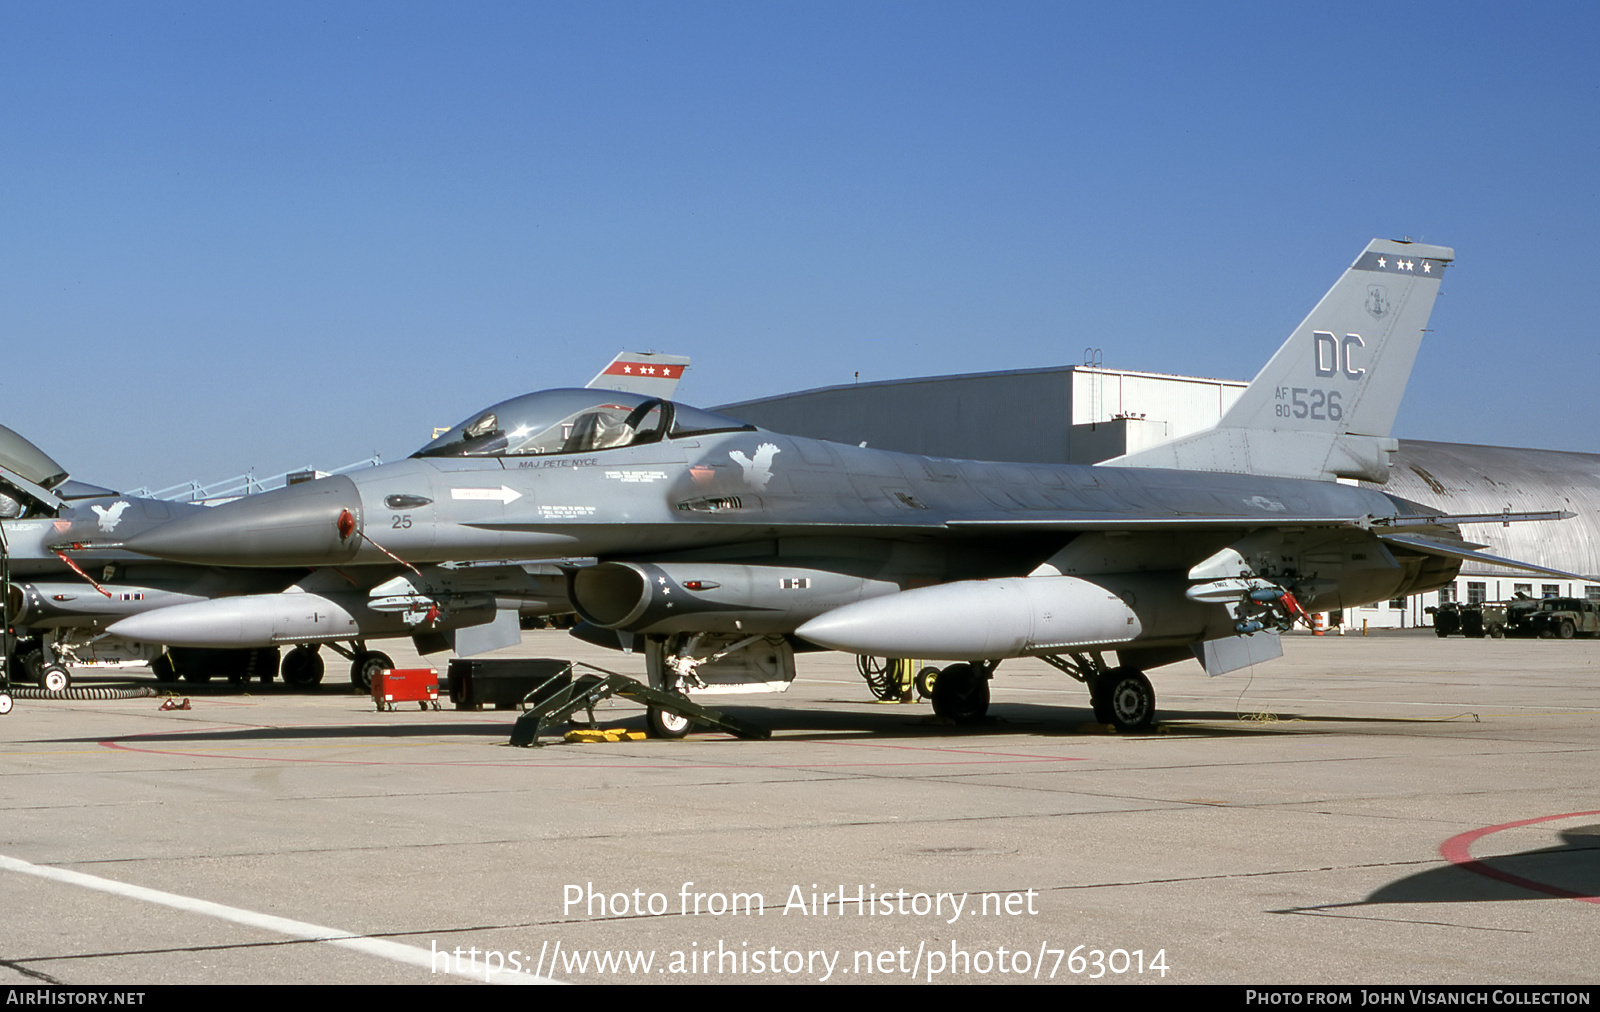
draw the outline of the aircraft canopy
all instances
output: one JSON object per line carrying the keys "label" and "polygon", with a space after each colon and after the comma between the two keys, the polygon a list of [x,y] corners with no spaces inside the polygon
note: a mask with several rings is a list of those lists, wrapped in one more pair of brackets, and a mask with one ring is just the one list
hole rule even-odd
{"label": "aircraft canopy", "polygon": [[592,452],[711,432],[752,430],[752,425],[708,411],[639,394],[582,388],[547,390],[507,400],[474,414],[415,452],[414,457],[555,455]]}
{"label": "aircraft canopy", "polygon": [[0,425],[0,465],[14,472],[27,480],[47,489],[59,484],[69,476],[65,469],[27,439],[8,427]]}

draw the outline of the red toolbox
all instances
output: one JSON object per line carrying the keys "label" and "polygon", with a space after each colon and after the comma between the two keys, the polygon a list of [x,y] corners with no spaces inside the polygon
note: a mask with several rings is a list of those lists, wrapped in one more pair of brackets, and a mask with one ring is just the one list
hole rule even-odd
{"label": "red toolbox", "polygon": [[397,702],[418,702],[421,709],[440,709],[437,671],[427,668],[412,669],[384,669],[376,673],[371,682],[372,695],[378,711],[393,710]]}

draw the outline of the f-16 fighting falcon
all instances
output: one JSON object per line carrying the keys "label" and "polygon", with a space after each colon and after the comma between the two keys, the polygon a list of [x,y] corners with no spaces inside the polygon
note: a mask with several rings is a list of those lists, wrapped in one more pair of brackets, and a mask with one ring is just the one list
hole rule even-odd
{"label": "f-16 fighting falcon", "polygon": [[[252,497],[145,531],[127,540],[126,549],[167,560],[229,566],[389,567],[393,578],[371,585],[371,607],[409,610],[422,633],[493,573],[530,560],[565,560],[567,598],[584,621],[577,635],[645,653],[652,683],[682,693],[786,688],[794,676],[794,651],[823,648],[880,656],[952,661],[934,682],[935,711],[961,721],[985,714],[994,667],[1005,658],[1039,656],[1087,685],[1096,715],[1126,731],[1149,727],[1156,709],[1146,669],[1197,655],[1211,675],[1278,656],[1277,634],[1304,614],[1425,592],[1453,580],[1463,558],[1490,559],[1460,537],[1455,518],[1336,478],[1384,479],[1395,443],[1388,433],[1452,249],[1403,241],[1372,241],[1214,428],[1106,466],[1051,466],[936,459],[775,434],[715,413],[647,395],[564,389],[524,395],[476,412],[402,462]],[[688,722],[653,709],[649,721],[656,734],[684,734]]]}

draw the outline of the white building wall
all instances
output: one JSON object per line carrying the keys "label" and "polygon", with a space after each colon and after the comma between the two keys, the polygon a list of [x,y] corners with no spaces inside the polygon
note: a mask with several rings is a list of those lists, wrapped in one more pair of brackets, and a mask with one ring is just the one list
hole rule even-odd
{"label": "white building wall", "polygon": [[1075,367],[1072,372],[1072,425],[1106,422],[1121,418],[1132,418],[1164,423],[1171,439],[1201,430],[1215,423],[1238,398],[1247,384],[1237,381],[1115,370],[1096,367]]}
{"label": "white building wall", "polygon": [[[1481,585],[1482,601],[1492,602],[1510,600],[1519,590],[1533,597],[1573,597],[1600,600],[1600,583],[1570,580],[1534,574],[1489,574],[1485,572],[1470,573],[1463,571],[1447,589],[1451,600],[1469,604],[1478,591],[1473,585]],[[1432,627],[1432,616],[1425,610],[1441,604],[1441,592],[1432,592],[1402,599],[1398,606],[1393,602],[1381,602],[1374,605],[1349,609],[1329,616],[1330,631],[1338,633],[1341,624],[1345,633],[1359,633],[1365,630]]]}

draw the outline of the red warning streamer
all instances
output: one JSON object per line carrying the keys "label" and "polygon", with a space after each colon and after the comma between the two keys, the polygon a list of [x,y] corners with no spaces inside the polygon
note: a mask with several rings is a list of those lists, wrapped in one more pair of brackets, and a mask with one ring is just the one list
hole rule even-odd
{"label": "red warning streamer", "polygon": [[72,560],[59,550],[53,549],[51,550],[69,567],[103,595],[110,599],[114,596],[107,591]]}

